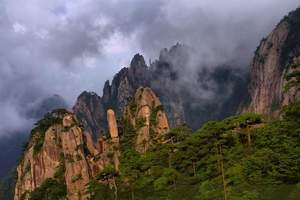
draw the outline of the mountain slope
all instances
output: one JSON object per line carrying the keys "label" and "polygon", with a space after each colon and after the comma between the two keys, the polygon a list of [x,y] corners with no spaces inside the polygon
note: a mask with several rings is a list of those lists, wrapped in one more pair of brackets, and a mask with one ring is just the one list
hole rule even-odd
{"label": "mountain slope", "polygon": [[[133,101],[128,105],[121,121],[117,121],[112,110],[107,110],[107,116],[110,133],[110,138],[100,138],[95,146],[88,133],[78,126],[73,114],[66,111],[55,111],[43,119],[33,133],[30,142],[18,167],[18,177],[16,187],[15,200],[24,199],[63,199],[67,197],[71,199],[138,199],[146,199],[150,200],[159,199],[202,199],[206,200],[219,199],[245,199],[278,200],[283,198],[289,200],[297,200],[300,196],[299,188],[300,174],[299,162],[300,158],[298,132],[300,121],[300,103],[295,103],[285,108],[282,119],[271,122],[266,122],[259,115],[249,113],[228,118],[222,121],[212,121],[207,123],[193,134],[191,130],[185,126],[178,127],[167,132],[166,119],[158,100],[150,89],[142,88],[137,91]],[[153,100],[158,102],[153,107],[149,105]]]}

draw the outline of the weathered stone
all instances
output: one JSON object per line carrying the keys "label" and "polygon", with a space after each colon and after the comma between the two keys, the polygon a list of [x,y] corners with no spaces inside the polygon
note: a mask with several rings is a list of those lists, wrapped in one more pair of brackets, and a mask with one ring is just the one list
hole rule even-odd
{"label": "weathered stone", "polygon": [[165,113],[162,108],[163,108],[159,99],[150,88],[146,88],[140,87],[136,92],[134,98],[134,102],[131,103],[135,105],[136,109],[135,114],[130,110],[130,106],[127,107],[123,116],[129,120],[135,128],[137,136],[136,135],[135,147],[137,151],[141,153],[145,153],[149,148],[154,138],[154,140],[169,131],[169,126],[167,117]]}
{"label": "weathered stone", "polygon": [[63,127],[68,128],[75,124],[75,122],[72,115],[71,114],[67,114],[63,119]]}
{"label": "weathered stone", "polygon": [[117,123],[114,111],[112,109],[108,109],[110,110],[107,110],[107,116],[109,131],[111,138],[118,138],[118,130]]}
{"label": "weathered stone", "polygon": [[16,183],[15,192],[15,200],[18,200],[21,196],[21,195],[27,191],[31,191],[40,186],[44,180],[53,176],[60,162],[60,158],[61,148],[58,147],[57,143],[58,141],[56,137],[57,132],[61,131],[62,127],[56,125],[51,127],[46,131],[45,135],[44,144],[41,151],[36,155],[34,155],[33,150],[33,144],[30,144],[31,147],[26,151],[23,159],[20,163],[17,168],[18,178]]}
{"label": "weathered stone", "polygon": [[[119,170],[119,160],[120,152],[114,149],[119,146],[118,139],[117,137],[109,146],[103,138],[101,146],[96,148],[89,133],[84,133],[82,129],[75,123],[73,114],[66,114],[63,119],[62,124],[57,124],[53,125],[46,131],[43,145],[40,151],[34,154],[33,151],[35,143],[34,139],[31,140],[22,160],[18,166],[17,169],[18,178],[16,183],[14,200],[20,200],[21,194],[29,193],[38,187],[48,178],[55,178],[54,175],[57,172],[59,165],[64,164],[65,170],[63,177],[65,181],[67,189],[67,195],[68,199],[81,200],[85,200],[89,198],[89,196],[86,192],[86,188],[90,180],[94,177],[109,164],[115,165],[116,169]],[[108,153],[115,150],[113,158],[109,158]],[[25,199],[28,199],[28,194]]]}
{"label": "weathered stone", "polygon": [[87,132],[89,132],[92,136],[93,140],[96,141],[99,136],[104,134],[107,127],[106,115],[105,108],[102,102],[102,99],[96,94],[92,92],[83,92],[78,98],[75,105],[74,104],[73,110],[78,120],[83,126]]}
{"label": "weathered stone", "polygon": [[[285,74],[289,73],[291,69],[289,68],[293,61],[300,56],[300,32],[293,28],[300,25],[299,17],[300,9],[299,9],[289,15],[286,19],[281,21],[273,31],[266,39],[262,40],[257,50],[251,65],[251,80],[249,88],[250,100],[250,105],[244,110],[248,112],[254,112],[266,115],[271,117],[278,115],[281,107],[300,98],[300,92],[294,89],[287,92],[284,91],[284,87],[286,83]],[[291,40],[293,44],[291,46]]]}

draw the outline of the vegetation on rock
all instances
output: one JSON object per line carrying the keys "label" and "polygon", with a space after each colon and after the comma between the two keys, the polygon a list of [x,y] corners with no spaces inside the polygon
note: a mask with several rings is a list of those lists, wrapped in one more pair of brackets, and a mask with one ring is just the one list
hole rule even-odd
{"label": "vegetation on rock", "polygon": [[[59,109],[55,110],[46,114],[43,119],[42,119],[35,123],[35,128],[32,129],[30,137],[30,141],[32,142],[33,146],[33,153],[35,157],[39,152],[43,146],[44,142],[45,136],[46,131],[52,126],[56,124],[62,124],[63,117],[65,113],[68,113],[68,111],[64,109]],[[28,144],[25,144],[24,146],[24,150],[26,150],[28,148]]]}
{"label": "vegetation on rock", "polygon": [[29,200],[39,200],[44,199],[51,200],[66,199],[67,192],[66,185],[62,183],[55,179],[50,178],[48,179],[47,179],[42,183],[40,187],[36,188],[35,190],[31,192],[29,196]]}
{"label": "vegetation on rock", "polygon": [[[134,131],[129,128],[122,134],[121,139],[126,147],[122,147],[121,168],[119,175],[114,177],[118,187],[118,199],[199,199],[203,200],[228,199],[257,199],[261,200],[282,199],[284,194],[284,199],[297,200],[300,196],[299,184],[300,180],[300,141],[299,137],[300,123],[300,101],[284,108],[282,119],[270,122],[264,122],[260,115],[248,113],[228,118],[222,121],[212,121],[207,123],[193,134],[187,126],[177,127],[164,136],[165,144],[155,144],[144,154],[137,153],[129,142],[131,139],[126,134]],[[114,189],[110,189],[104,182],[94,180],[89,184],[93,189],[93,193],[107,197],[106,199],[114,199]]]}
{"label": "vegetation on rock", "polygon": [[285,91],[287,91],[292,88],[295,87],[296,89],[300,89],[300,59],[299,59],[294,62],[294,63],[291,67],[292,70],[294,70],[290,73],[286,75],[286,79],[288,82],[285,86]]}

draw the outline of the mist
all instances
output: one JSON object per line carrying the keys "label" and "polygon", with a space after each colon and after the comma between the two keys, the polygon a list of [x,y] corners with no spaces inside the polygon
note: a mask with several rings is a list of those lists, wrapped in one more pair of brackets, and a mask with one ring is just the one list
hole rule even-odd
{"label": "mist", "polygon": [[160,0],[155,1],[145,0],[114,0],[110,1],[98,0],[75,0],[71,1],[63,0],[29,0],[22,2],[15,0],[0,0],[0,136],[5,135],[32,125],[32,119],[28,119],[26,113],[43,99],[54,94],[62,96],[71,108],[79,94],[85,90],[94,91],[100,94],[105,80],[110,79],[121,68],[129,65],[131,59],[135,53],[141,53],[145,56],[146,60],[158,58],[161,49],[173,45],[178,42],[185,44],[194,50],[195,55],[191,63],[182,70],[182,80],[189,82],[189,75],[203,66],[215,66],[225,64],[233,64],[238,67],[247,69],[254,51],[260,40],[270,32],[285,14],[293,10],[300,4],[297,0],[255,0],[247,2],[241,0],[203,1],[192,0],[188,1],[180,0],[176,1]]}

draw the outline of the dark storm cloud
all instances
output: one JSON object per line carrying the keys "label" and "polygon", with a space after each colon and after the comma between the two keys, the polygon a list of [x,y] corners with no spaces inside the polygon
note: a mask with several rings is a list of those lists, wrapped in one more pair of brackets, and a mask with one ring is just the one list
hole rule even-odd
{"label": "dark storm cloud", "polygon": [[63,96],[72,104],[78,94],[83,90],[94,90],[99,93],[105,80],[112,77],[115,72],[128,63],[134,53],[141,52],[148,58],[156,58],[160,49],[180,42],[191,46],[196,52],[196,59],[192,59],[184,72],[183,81],[190,80],[189,74],[198,64],[213,65],[232,61],[245,64],[249,61],[254,50],[262,36],[266,35],[282,17],[298,5],[298,0],[258,0],[247,2],[240,0],[213,1],[183,0],[174,1],[162,0],[113,0],[109,1],[99,0],[46,0],[42,1],[34,0],[21,1],[17,0],[0,0],[0,135],[18,129],[31,123],[24,115],[29,107],[40,101],[40,99],[53,94],[59,94]]}

